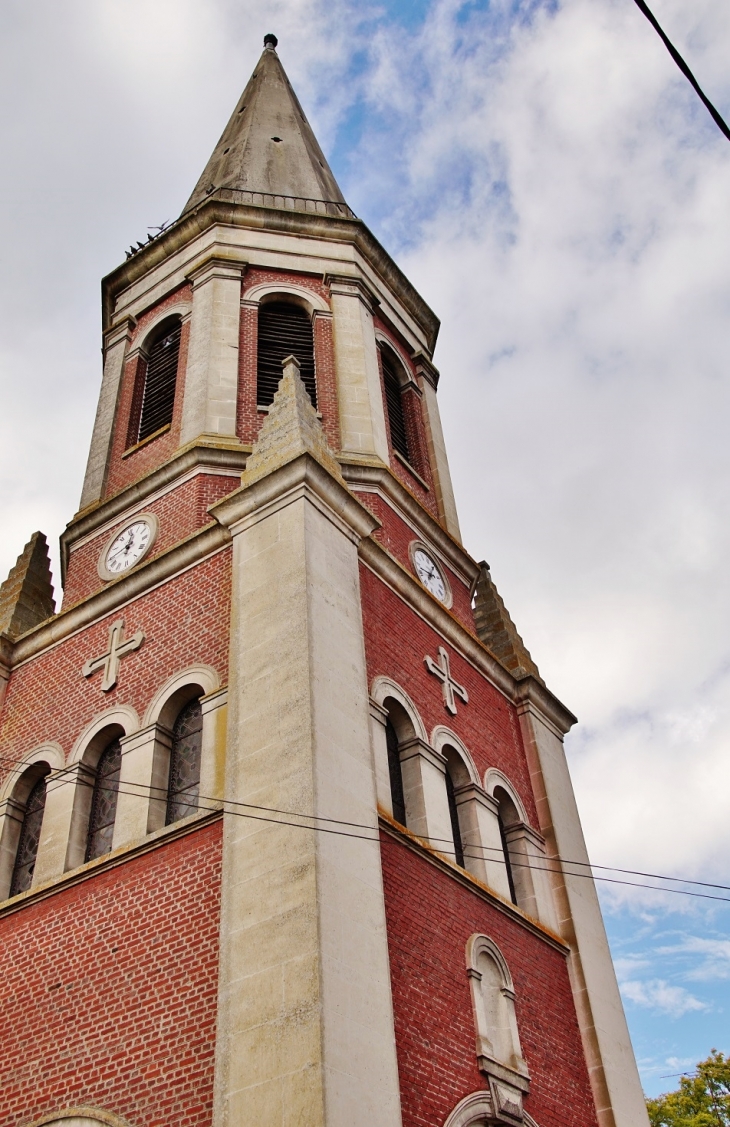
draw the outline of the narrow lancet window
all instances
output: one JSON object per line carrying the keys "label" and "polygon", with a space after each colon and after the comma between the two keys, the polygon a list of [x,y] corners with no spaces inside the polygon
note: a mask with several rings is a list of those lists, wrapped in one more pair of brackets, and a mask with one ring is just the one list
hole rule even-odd
{"label": "narrow lancet window", "polygon": [[283,374],[282,362],[290,355],[294,355],[300,364],[300,375],[312,402],[313,406],[317,406],[313,333],[311,317],[304,309],[296,305],[278,301],[260,305],[258,317],[257,395],[257,405],[269,406],[273,400]]}
{"label": "narrow lancet window", "polygon": [[27,800],[16,855],[9,895],[14,896],[30,889],[37,856],[46,798],[46,780],[45,775],[35,783]]}
{"label": "narrow lancet window", "polygon": [[456,863],[463,868],[464,866],[464,849],[455,794],[454,782],[452,778],[450,770],[447,769],[445,779],[447,796]]}
{"label": "narrow lancet window", "polygon": [[511,900],[514,904],[518,904],[515,886],[513,870],[508,841],[507,840],[504,819],[500,810],[498,818],[501,842],[504,855],[505,864]]}
{"label": "narrow lancet window", "polygon": [[171,423],[173,415],[182,327],[179,321],[166,329],[151,346],[147,360],[138,429],[133,441],[141,441]]}
{"label": "narrow lancet window", "polygon": [[389,718],[386,723],[386,734],[392,810],[394,819],[402,825],[406,825],[406,814],[402,773],[400,758],[400,751],[398,737],[393,724]]}
{"label": "narrow lancet window", "polygon": [[171,749],[166,824],[171,824],[193,813],[198,808],[201,762],[202,736],[202,710],[199,698],[186,705],[179,714],[173,728],[173,739]]}
{"label": "narrow lancet window", "polygon": [[120,740],[116,738],[106,747],[99,758],[93,790],[85,860],[90,861],[111,851],[118,796],[122,752]]}
{"label": "narrow lancet window", "polygon": [[402,387],[396,363],[389,355],[387,349],[381,348],[381,356],[385,396],[392,446],[394,450],[410,464],[412,460],[409,446],[402,392]]}

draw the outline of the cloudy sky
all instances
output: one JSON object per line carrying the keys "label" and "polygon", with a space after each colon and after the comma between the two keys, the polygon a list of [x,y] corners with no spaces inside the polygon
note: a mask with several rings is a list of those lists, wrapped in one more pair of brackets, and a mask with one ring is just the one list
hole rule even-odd
{"label": "cloudy sky", "polygon": [[[595,862],[730,885],[730,548],[727,522],[730,318],[730,149],[631,0],[383,0],[3,0],[0,10],[0,142],[3,159],[0,216],[0,572],[5,575],[31,532],[40,527],[54,544],[77,505],[100,376],[99,280],[150,227],[178,215],[258,57],[264,32],[276,31],[280,54],[350,204],[395,256],[443,320],[436,361],[442,373],[440,396],[466,546],[485,559],[548,684],[582,720],[567,744],[590,850]],[[715,1047],[730,1051],[730,905],[606,885],[602,895],[630,1024],[647,1092],[675,1086],[672,1077]],[[722,112],[730,116],[730,7],[722,0],[653,0],[654,10]]]}

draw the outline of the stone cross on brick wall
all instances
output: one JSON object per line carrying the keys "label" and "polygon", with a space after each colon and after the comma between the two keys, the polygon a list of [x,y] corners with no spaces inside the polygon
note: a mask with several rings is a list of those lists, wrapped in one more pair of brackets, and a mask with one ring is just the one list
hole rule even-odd
{"label": "stone cross on brick wall", "polygon": [[429,671],[437,677],[442,683],[442,690],[445,707],[454,716],[457,712],[455,696],[459,696],[464,703],[468,703],[468,694],[466,689],[455,681],[451,675],[449,655],[441,645],[438,650],[440,663],[436,663],[432,657],[426,655],[425,663]]}
{"label": "stone cross on brick wall", "polygon": [[144,641],[144,634],[140,631],[136,632],[130,639],[124,639],[124,620],[120,619],[112,625],[109,631],[109,639],[107,651],[98,657],[87,661],[82,670],[83,677],[89,677],[99,669],[104,669],[104,675],[101,686],[102,691],[107,692],[113,688],[117,680],[121,658],[138,649]]}

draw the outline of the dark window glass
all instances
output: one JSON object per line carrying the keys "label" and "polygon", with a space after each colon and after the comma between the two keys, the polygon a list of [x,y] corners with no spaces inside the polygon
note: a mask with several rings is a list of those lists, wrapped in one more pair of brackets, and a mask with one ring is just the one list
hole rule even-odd
{"label": "dark window glass", "polygon": [[381,356],[386,403],[390,430],[392,448],[410,463],[411,459],[409,449],[402,395],[401,384],[396,364],[389,355],[386,349],[381,349]]}
{"label": "dark window glass", "polygon": [[173,729],[173,740],[171,749],[166,824],[170,824],[194,812],[198,804],[202,738],[202,708],[199,700],[193,700],[180,711]]}
{"label": "dark window glass", "polygon": [[139,427],[137,441],[141,441],[172,421],[182,326],[178,322],[153,344],[150,350],[146,369]]}
{"label": "dark window glass", "polygon": [[102,753],[98,763],[93,791],[85,861],[89,861],[111,851],[117,803],[122,752],[120,740],[115,738]]}
{"label": "dark window glass", "polygon": [[281,302],[270,302],[259,307],[258,319],[257,405],[269,406],[273,400],[283,374],[282,361],[293,354],[300,364],[300,375],[310,397],[313,406],[317,406],[313,335],[311,318],[305,310],[298,306]]}
{"label": "dark window glass", "polygon": [[505,861],[511,901],[517,905],[517,900],[511,860],[506,835],[504,822],[500,813],[498,817],[501,841]]}
{"label": "dark window glass", "polygon": [[394,820],[406,826],[406,815],[398,736],[392,723],[388,718],[386,722],[386,735],[392,806]]}
{"label": "dark window glass", "polygon": [[450,772],[447,770],[445,778],[447,795],[456,862],[459,866],[464,867],[464,851],[453,781]]}
{"label": "dark window glass", "polygon": [[35,783],[28,798],[22,825],[11,882],[10,897],[30,889],[36,861],[46,797],[46,780],[44,776]]}

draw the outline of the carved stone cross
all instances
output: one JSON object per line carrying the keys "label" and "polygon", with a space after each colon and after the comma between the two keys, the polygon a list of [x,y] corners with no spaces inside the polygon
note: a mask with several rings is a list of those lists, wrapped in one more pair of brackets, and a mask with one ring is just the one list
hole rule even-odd
{"label": "carved stone cross", "polygon": [[98,657],[87,661],[82,670],[83,677],[89,677],[99,669],[104,669],[104,675],[101,686],[102,691],[107,692],[113,688],[117,681],[121,658],[138,649],[144,641],[144,634],[140,631],[136,632],[130,639],[124,639],[124,620],[120,619],[112,625],[109,631],[108,651]]}
{"label": "carved stone cross", "polygon": [[425,656],[425,663],[429,671],[437,677],[442,683],[442,691],[445,707],[454,716],[457,712],[455,700],[455,695],[459,696],[464,703],[468,703],[468,695],[467,690],[453,679],[451,674],[449,656],[447,651],[440,645],[438,651],[440,663],[436,663],[431,656]]}

